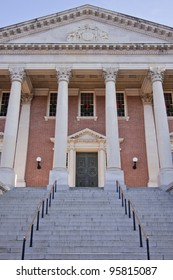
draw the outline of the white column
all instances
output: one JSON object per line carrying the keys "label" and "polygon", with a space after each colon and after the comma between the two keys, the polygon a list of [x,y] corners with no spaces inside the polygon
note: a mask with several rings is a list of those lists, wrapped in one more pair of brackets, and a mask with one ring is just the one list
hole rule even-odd
{"label": "white column", "polygon": [[27,158],[28,142],[29,131],[30,117],[30,111],[32,96],[33,98],[32,94],[23,94],[21,100],[22,98],[22,104],[20,117],[18,135],[16,151],[15,162],[14,168],[15,172],[17,175],[17,181],[16,186],[19,187],[26,187],[25,176],[26,162]]}
{"label": "white column", "polygon": [[72,71],[68,68],[63,68],[57,69],[58,86],[57,105],[56,117],[55,130],[55,139],[54,152],[53,165],[53,169],[50,175],[49,185],[53,183],[53,181],[57,180],[58,185],[68,185],[68,176],[66,166],[67,143],[68,127],[68,83],[70,78],[71,72]]}
{"label": "white column", "polygon": [[121,171],[120,150],[119,141],[118,122],[117,111],[116,94],[115,83],[118,70],[113,68],[103,69],[106,87],[106,109],[105,107],[106,113],[106,136],[107,158],[107,164],[106,185],[114,185],[117,179],[118,180],[122,183],[124,182],[123,172]]}
{"label": "white column", "polygon": [[153,98],[154,110],[156,129],[157,136],[158,148],[160,167],[160,184],[162,185],[166,185],[172,182],[173,182],[173,167],[172,162],[171,149],[169,131],[166,109],[164,97],[163,88],[162,86],[164,70],[161,68],[158,67],[154,68],[150,68],[150,75],[152,83],[153,91]]}
{"label": "white column", "polygon": [[13,69],[9,69],[11,76],[12,83],[11,88],[9,101],[7,114],[6,118],[4,136],[3,147],[1,163],[0,178],[1,181],[6,184],[10,186],[14,186],[15,182],[14,164],[14,160],[16,147],[16,143],[18,127],[19,115],[20,106],[21,90],[21,84],[23,79],[24,73],[24,72],[23,68],[11,68]]}
{"label": "white column", "polygon": [[148,187],[156,187],[158,186],[159,166],[159,162],[157,145],[156,136],[155,126],[154,119],[152,103],[152,95],[150,94],[143,94],[141,97],[143,102],[144,110],[144,116],[145,134],[146,148],[147,156],[148,172],[149,176]]}

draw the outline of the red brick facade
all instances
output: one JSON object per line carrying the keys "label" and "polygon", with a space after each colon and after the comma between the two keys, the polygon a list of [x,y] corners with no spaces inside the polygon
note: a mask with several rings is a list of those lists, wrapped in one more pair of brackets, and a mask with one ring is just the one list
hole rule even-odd
{"label": "red brick facade", "polygon": [[[127,97],[127,107],[129,119],[119,118],[119,137],[124,139],[120,146],[121,146],[121,159],[122,169],[124,172],[126,186],[146,186],[148,181],[148,174],[146,152],[143,108],[142,100],[137,96]],[[47,122],[44,117],[46,115],[47,107],[47,96],[35,96],[32,101],[31,106],[29,137],[28,150],[25,179],[27,186],[45,186],[48,184],[49,172],[52,168],[53,158],[53,144],[49,138],[54,137],[55,123],[55,119],[49,119]],[[70,135],[83,129],[88,128],[105,135],[105,96],[97,96],[96,101],[97,106],[96,110],[97,120],[77,120],[78,108],[78,96],[69,96],[69,117],[68,134]],[[42,159],[42,168],[37,170],[36,165],[37,167],[36,159],[40,155]],[[132,169],[132,157],[138,157],[137,169]],[[0,119],[0,130],[4,132],[5,119]],[[173,121],[169,120],[170,131],[173,131]]]}

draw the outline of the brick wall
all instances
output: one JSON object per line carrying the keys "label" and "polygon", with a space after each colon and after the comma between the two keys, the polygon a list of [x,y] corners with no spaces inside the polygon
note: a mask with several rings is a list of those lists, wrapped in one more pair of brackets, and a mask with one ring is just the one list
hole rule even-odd
{"label": "brick wall", "polygon": [[[125,180],[125,184],[128,186],[146,186],[148,181],[148,176],[147,161],[146,154],[145,137],[144,126],[143,107],[141,99],[138,97],[128,97],[127,100],[128,111],[129,121],[123,120],[119,120],[119,134],[120,138],[124,138],[124,142],[121,145],[121,153],[122,169],[124,170]],[[136,156],[139,160],[137,164],[137,169],[134,170],[132,167],[132,158]]]}
{"label": "brick wall", "polygon": [[[32,99],[31,110],[28,152],[26,171],[26,180],[27,186],[45,186],[48,184],[49,172],[52,168],[53,156],[53,143],[51,143],[50,138],[54,136],[55,124],[55,120],[51,120],[45,121],[44,116],[46,115],[47,103],[47,97],[42,96]],[[122,119],[119,120],[119,136],[125,140],[121,145],[121,155],[122,169],[124,170],[125,178],[125,183],[129,186],[146,186],[148,181],[147,161],[146,157],[145,136],[144,130],[143,107],[142,103],[139,97],[127,97],[129,121]],[[68,136],[87,127],[97,132],[105,135],[105,98],[101,96],[97,97],[97,121],[91,120],[83,120],[77,121],[76,117],[78,112],[78,98],[72,95],[69,99],[69,119]],[[136,171],[132,169],[132,157],[137,156],[139,160]],[[42,169],[38,170],[36,167],[36,158],[41,155],[42,161]],[[0,120],[0,126],[2,132],[4,129],[4,120]],[[169,121],[171,131],[173,131],[173,122]]]}
{"label": "brick wall", "polygon": [[[44,116],[46,115],[47,101],[47,97],[41,97],[36,97],[32,100],[31,109],[30,125],[29,136],[29,140],[27,160],[26,171],[26,182],[27,186],[45,186],[48,184],[49,172],[52,168],[53,156],[53,142],[52,144],[49,137],[54,137],[54,133],[55,121],[53,120],[45,121]],[[36,166],[37,166],[36,159],[39,155],[42,158],[41,169],[37,169]]]}

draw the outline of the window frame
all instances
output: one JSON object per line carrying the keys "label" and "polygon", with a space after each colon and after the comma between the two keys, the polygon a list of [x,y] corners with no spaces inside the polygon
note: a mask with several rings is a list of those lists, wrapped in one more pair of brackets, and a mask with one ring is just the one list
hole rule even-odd
{"label": "window frame", "polygon": [[[0,91],[0,111],[1,113],[1,109],[3,96],[4,93],[9,93],[9,97],[10,99],[10,91],[4,90],[6,91]],[[0,114],[0,117],[1,119],[6,118],[8,110],[8,106],[7,107],[7,111],[5,116],[1,116]],[[9,105],[9,100],[8,101],[8,105]]]}
{"label": "window frame", "polygon": [[[172,102],[172,107],[173,105],[173,91],[171,90],[167,91],[169,90],[165,91],[164,92],[164,102],[165,100],[165,93],[170,93],[171,94]],[[172,119],[173,119],[173,116],[168,116],[167,112],[166,103],[165,104],[166,112],[167,118]]]}
{"label": "window frame", "polygon": [[[49,91],[47,102],[47,113],[45,117],[45,120],[50,119],[55,119],[56,118],[56,114],[55,116],[50,116],[50,103],[51,95],[52,93],[56,93],[58,96],[58,92],[56,91]],[[57,108],[57,103],[56,105],[56,110]]]}
{"label": "window frame", "polygon": [[[79,92],[78,105],[78,111],[77,120],[79,121],[80,119],[84,120],[83,119],[97,120],[96,111],[96,95],[95,91],[91,90],[83,90]],[[93,116],[81,116],[81,97],[82,93],[92,93],[93,95]]]}
{"label": "window frame", "polygon": [[[116,91],[116,103],[117,101],[117,93],[122,93],[124,97],[124,116],[118,116],[118,110],[117,111],[117,115],[118,119],[126,119],[128,115],[127,106],[127,97],[125,93],[125,91]],[[117,107],[116,105],[116,109],[118,109]]]}

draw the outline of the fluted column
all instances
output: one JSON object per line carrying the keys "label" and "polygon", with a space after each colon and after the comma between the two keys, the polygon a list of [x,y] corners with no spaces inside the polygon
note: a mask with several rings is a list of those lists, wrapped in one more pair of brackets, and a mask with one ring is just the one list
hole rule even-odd
{"label": "fluted column", "polygon": [[168,184],[173,181],[173,167],[172,162],[171,149],[169,131],[168,123],[165,104],[163,89],[162,83],[163,81],[164,69],[159,67],[154,67],[156,68],[150,68],[150,75],[152,83],[153,93],[153,100],[154,110],[156,129],[158,148],[160,167],[160,184],[164,184],[164,185]]}
{"label": "fluted column", "polygon": [[[120,180],[120,181],[124,180],[120,174],[121,167],[120,152],[119,140],[118,123],[117,111],[116,92],[115,86],[116,78],[118,71],[117,69],[109,68],[103,70],[106,88],[106,108],[105,106],[106,114],[106,137],[107,159],[107,169],[106,184],[114,184],[116,180]],[[122,176],[122,171],[121,174]]]}
{"label": "fluted column", "polygon": [[61,185],[67,185],[68,183],[68,176],[66,166],[67,143],[68,125],[68,84],[71,74],[71,70],[68,68],[61,68],[57,69],[58,88],[57,103],[56,119],[55,128],[55,141],[54,150],[53,167],[53,171],[56,171],[50,174],[55,174],[49,179],[51,179],[49,183],[53,183],[52,180],[57,180],[58,184]]}
{"label": "fluted column", "polygon": [[144,112],[144,118],[145,132],[146,150],[147,154],[148,174],[149,176],[148,187],[156,187],[158,186],[159,166],[159,162],[157,145],[156,134],[154,119],[152,103],[152,94],[142,94],[141,97],[143,102]]}
{"label": "fluted column", "polygon": [[26,186],[25,177],[25,172],[27,157],[28,143],[29,131],[30,117],[30,113],[31,101],[34,95],[30,94],[23,94],[21,99],[22,101],[21,111],[19,125],[17,142],[16,151],[15,162],[14,169],[17,175],[17,181],[16,186],[19,187],[24,187]]}
{"label": "fluted column", "polygon": [[14,176],[15,178],[13,167],[14,169],[14,161],[16,145],[17,133],[18,129],[19,113],[20,107],[21,89],[21,85],[24,75],[24,69],[19,67],[15,67],[17,68],[13,68],[9,69],[12,83],[11,88],[9,101],[8,108],[5,125],[4,137],[1,164],[0,180],[6,184],[9,185],[14,185],[15,181]]}

